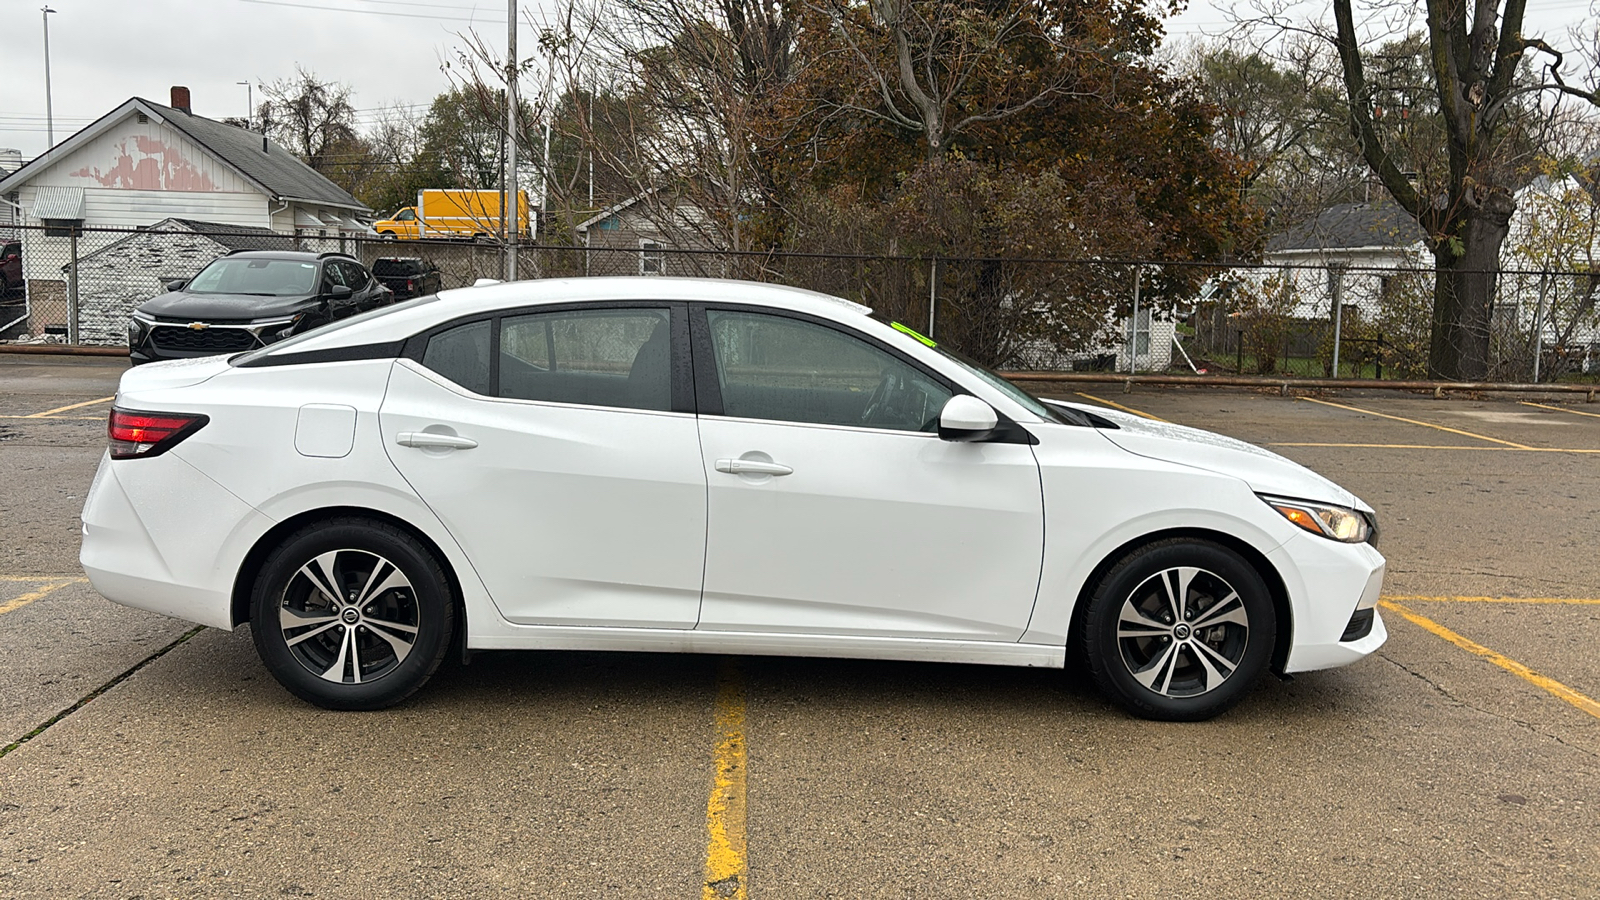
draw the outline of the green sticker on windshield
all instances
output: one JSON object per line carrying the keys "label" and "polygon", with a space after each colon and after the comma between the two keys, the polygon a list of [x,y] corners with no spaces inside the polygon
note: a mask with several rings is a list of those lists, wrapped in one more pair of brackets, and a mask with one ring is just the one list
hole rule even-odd
{"label": "green sticker on windshield", "polygon": [[899,322],[891,322],[891,327],[919,341],[928,347],[932,348],[937,346],[935,342],[929,338],[924,336],[911,328]]}

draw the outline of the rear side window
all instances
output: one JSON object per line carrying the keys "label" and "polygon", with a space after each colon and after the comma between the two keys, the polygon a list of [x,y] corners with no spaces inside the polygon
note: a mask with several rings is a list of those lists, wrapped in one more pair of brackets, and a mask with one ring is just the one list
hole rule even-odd
{"label": "rear side window", "polygon": [[373,274],[381,276],[422,274],[423,269],[421,262],[417,260],[401,259],[385,259],[381,258],[374,261],[372,269]]}
{"label": "rear side window", "polygon": [[480,321],[456,327],[431,337],[423,354],[422,364],[429,369],[465,388],[479,394],[488,394],[492,391],[490,364],[491,321]]}
{"label": "rear side window", "polygon": [[544,313],[502,319],[499,396],[530,400],[661,411],[671,410],[671,333],[668,309],[608,309]]}
{"label": "rear side window", "polygon": [[427,368],[476,393],[525,400],[656,411],[672,410],[672,334],[670,310],[661,308],[612,308],[556,311],[500,318],[499,345],[493,349],[498,366],[491,368],[492,321],[475,322],[448,329],[429,338],[421,362]]}

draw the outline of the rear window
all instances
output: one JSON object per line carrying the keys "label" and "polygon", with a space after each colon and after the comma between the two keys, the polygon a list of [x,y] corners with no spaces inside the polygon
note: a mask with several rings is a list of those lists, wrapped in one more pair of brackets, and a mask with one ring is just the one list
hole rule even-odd
{"label": "rear window", "polygon": [[410,259],[380,259],[374,261],[371,269],[374,275],[382,276],[387,275],[408,275],[421,274],[424,270],[420,260]]}

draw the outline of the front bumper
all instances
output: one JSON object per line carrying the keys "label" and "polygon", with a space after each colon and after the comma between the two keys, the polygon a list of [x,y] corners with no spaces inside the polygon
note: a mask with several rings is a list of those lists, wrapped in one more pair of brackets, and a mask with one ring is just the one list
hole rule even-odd
{"label": "front bumper", "polygon": [[[1387,562],[1370,544],[1344,544],[1308,534],[1295,536],[1268,556],[1284,579],[1291,606],[1293,629],[1283,671],[1288,674],[1349,665],[1375,652],[1387,639],[1387,629],[1377,609]],[[1361,628],[1363,619],[1367,610],[1371,610],[1370,627]]]}
{"label": "front bumper", "polygon": [[291,316],[245,322],[215,323],[182,323],[174,321],[152,321],[136,317],[130,322],[129,335],[130,359],[134,365],[149,362],[230,354],[256,349],[282,339],[280,332],[296,327],[297,320]]}

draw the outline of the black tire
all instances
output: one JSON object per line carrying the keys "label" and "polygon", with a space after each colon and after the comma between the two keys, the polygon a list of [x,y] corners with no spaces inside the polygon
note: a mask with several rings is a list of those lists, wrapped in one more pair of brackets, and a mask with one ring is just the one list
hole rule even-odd
{"label": "black tire", "polygon": [[251,629],[260,658],[279,683],[300,698],[324,708],[339,710],[377,710],[402,702],[421,688],[438,668],[450,645],[455,625],[455,605],[447,576],[431,552],[411,535],[389,524],[357,517],[340,517],[309,525],[293,533],[267,557],[251,591]]}
{"label": "black tire", "polygon": [[1275,606],[1260,573],[1238,554],[1218,544],[1196,539],[1171,539],[1143,546],[1119,561],[1097,585],[1084,621],[1083,647],[1089,672],[1097,688],[1109,699],[1136,716],[1163,721],[1198,721],[1214,717],[1237,703],[1269,667],[1277,632]]}
{"label": "black tire", "polygon": [[378,233],[381,241],[393,241],[397,239],[397,237],[395,233],[391,231],[383,231]]}

